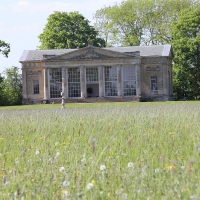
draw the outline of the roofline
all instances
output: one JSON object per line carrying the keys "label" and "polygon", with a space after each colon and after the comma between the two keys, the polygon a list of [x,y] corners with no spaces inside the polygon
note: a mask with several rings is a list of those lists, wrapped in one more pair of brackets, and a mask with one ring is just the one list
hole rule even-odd
{"label": "roofline", "polygon": [[[79,49],[76,49],[71,51],[67,53],[65,53],[52,57],[44,59],[43,60],[43,61],[47,61],[52,59],[53,57],[53,59],[58,58],[64,55],[69,55],[73,53],[78,50],[83,51],[90,48],[99,49],[103,49],[105,51],[112,52],[113,54],[113,52],[125,55],[131,58],[132,58],[134,57],[130,55],[123,52],[120,52],[106,49],[93,46],[89,45],[89,46]],[[135,57],[140,58],[141,58],[141,56],[135,55]]]}

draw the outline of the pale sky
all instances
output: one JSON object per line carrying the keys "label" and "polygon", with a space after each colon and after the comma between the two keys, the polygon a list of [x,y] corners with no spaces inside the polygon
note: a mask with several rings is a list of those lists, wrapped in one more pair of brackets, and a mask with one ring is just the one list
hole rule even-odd
{"label": "pale sky", "polygon": [[120,4],[123,0],[56,0],[0,0],[0,40],[4,40],[5,42],[10,43],[11,51],[8,58],[7,58],[0,54],[0,73],[2,73],[5,68],[9,68],[15,66],[21,68],[21,63],[20,65],[19,60],[24,50],[32,50],[37,49],[37,46],[39,46],[39,41],[38,36],[42,33],[44,28],[47,21],[48,16],[56,11],[60,11],[69,12],[77,11],[81,14],[92,23],[93,17],[96,11],[105,6],[112,6],[116,3]]}

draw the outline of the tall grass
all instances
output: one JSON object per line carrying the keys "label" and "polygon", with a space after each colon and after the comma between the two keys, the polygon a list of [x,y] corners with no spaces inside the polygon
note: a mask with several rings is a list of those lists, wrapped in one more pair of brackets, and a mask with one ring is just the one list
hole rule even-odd
{"label": "tall grass", "polygon": [[0,110],[0,195],[1,199],[125,199],[200,199],[200,136],[200,104],[180,104],[144,104],[121,106],[104,106],[69,108],[63,110],[53,107],[49,109]]}

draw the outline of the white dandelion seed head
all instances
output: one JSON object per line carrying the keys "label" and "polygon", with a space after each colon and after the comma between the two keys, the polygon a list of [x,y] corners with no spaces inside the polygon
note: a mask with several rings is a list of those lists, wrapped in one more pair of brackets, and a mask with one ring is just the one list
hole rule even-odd
{"label": "white dandelion seed head", "polygon": [[59,143],[57,142],[56,141],[55,146],[58,146]]}
{"label": "white dandelion seed head", "polygon": [[154,170],[156,172],[154,173],[159,173],[160,171],[158,168]]}
{"label": "white dandelion seed head", "polygon": [[56,155],[56,157],[60,156],[60,152],[57,152]]}
{"label": "white dandelion seed head", "polygon": [[94,184],[93,183],[89,183],[89,185],[88,183],[86,187],[87,189],[88,190],[89,190],[93,188]]}
{"label": "white dandelion seed head", "polygon": [[19,164],[19,159],[17,157],[15,160],[15,164]]}
{"label": "white dandelion seed head", "polygon": [[185,169],[185,166],[182,166],[180,167],[182,171],[183,170]]}
{"label": "white dandelion seed head", "polygon": [[129,169],[130,168],[134,166],[134,163],[133,162],[129,162],[128,165]]}
{"label": "white dandelion seed head", "polygon": [[37,155],[41,152],[39,150],[36,150],[35,154]]}
{"label": "white dandelion seed head", "polygon": [[10,185],[10,181],[5,181],[4,184],[4,186],[9,186]]}
{"label": "white dandelion seed head", "polygon": [[69,193],[68,192],[66,189],[64,192],[63,190],[63,197],[67,197]]}
{"label": "white dandelion seed head", "polygon": [[124,193],[120,196],[122,196],[122,199],[127,199],[128,197],[129,196],[125,193]]}
{"label": "white dandelion seed head", "polygon": [[66,187],[68,187],[70,184],[70,182],[66,180],[63,182],[63,186]]}
{"label": "white dandelion seed head", "polygon": [[105,165],[101,165],[100,168],[101,172],[102,171],[106,170],[106,166]]}
{"label": "white dandelion seed head", "polygon": [[65,168],[64,167],[60,167],[59,170],[61,172],[65,172]]}

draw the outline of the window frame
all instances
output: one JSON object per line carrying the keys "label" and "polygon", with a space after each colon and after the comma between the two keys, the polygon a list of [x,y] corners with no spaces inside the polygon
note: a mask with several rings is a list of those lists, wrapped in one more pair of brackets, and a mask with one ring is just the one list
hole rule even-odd
{"label": "window frame", "polygon": [[158,85],[157,76],[151,76],[150,79],[150,88],[152,92],[157,92],[158,90]]}
{"label": "window frame", "polygon": [[33,80],[33,94],[36,95],[40,94],[39,87],[40,89],[39,84],[39,80],[37,79],[38,80]]}
{"label": "window frame", "polygon": [[[118,95],[118,83],[117,70],[117,66],[104,66],[104,91],[105,97],[117,97]],[[112,70],[113,67],[113,71],[110,71],[109,72],[110,68]],[[109,71],[108,74],[107,71]],[[109,94],[111,95],[108,95]]]}

